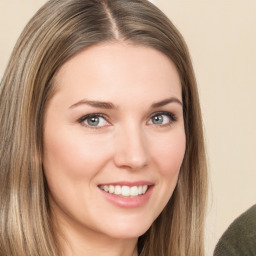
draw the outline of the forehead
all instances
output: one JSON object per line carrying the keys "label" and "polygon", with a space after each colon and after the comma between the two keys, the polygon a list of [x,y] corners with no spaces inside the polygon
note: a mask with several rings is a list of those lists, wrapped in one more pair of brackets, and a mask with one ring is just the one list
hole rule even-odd
{"label": "forehead", "polygon": [[65,94],[75,98],[84,97],[88,96],[106,99],[106,98],[118,95],[134,98],[138,98],[139,95],[155,97],[174,96],[181,98],[181,88],[179,76],[175,66],[171,60],[164,54],[152,48],[144,46],[133,45],[125,43],[108,43],[104,44],[98,45],[86,49],[74,56],[63,65],[57,74],[55,79],[59,94]]}

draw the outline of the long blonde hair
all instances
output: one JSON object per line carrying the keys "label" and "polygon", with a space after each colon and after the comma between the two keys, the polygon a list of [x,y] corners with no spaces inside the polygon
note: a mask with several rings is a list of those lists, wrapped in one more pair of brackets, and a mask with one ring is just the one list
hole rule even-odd
{"label": "long blonde hair", "polygon": [[140,256],[204,256],[204,216],[207,190],[206,183],[207,174],[201,116],[197,88],[192,66],[186,45],[181,35],[170,21],[157,7],[145,0],[50,0],[38,11],[25,28],[15,47],[0,86],[0,134],[1,138],[0,155],[0,254],[4,256],[60,256],[58,244],[55,238],[53,224],[50,217],[47,193],[47,184],[44,177],[42,163],[43,144],[42,139],[44,116],[44,111],[47,103],[54,93],[54,87],[53,82],[55,74],[68,59],[89,46],[109,41],[126,41],[155,48],[169,57],[175,65],[179,73],[181,81],[184,106],[184,118],[186,137],[186,152],[175,191],[165,208],[146,233],[138,239],[138,251]]}

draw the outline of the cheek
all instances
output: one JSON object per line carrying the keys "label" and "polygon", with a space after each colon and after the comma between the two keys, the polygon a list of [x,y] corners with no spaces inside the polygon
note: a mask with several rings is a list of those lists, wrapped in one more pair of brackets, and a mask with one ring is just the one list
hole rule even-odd
{"label": "cheek", "polygon": [[157,147],[154,147],[154,153],[151,154],[154,155],[154,160],[157,164],[159,168],[159,172],[164,176],[171,177],[174,175],[178,175],[180,168],[182,164],[185,152],[186,144],[186,142],[185,133],[181,131],[181,132],[176,133],[171,135],[170,137],[158,142]]}
{"label": "cheek", "polygon": [[151,144],[151,150],[152,160],[154,164],[154,169],[157,174],[157,185],[155,189],[156,193],[156,197],[154,198],[155,202],[154,201],[156,211],[154,217],[156,218],[162,211],[170,199],[177,184],[177,181],[179,176],[180,168],[182,164],[185,152],[186,144],[185,132],[181,129],[176,131],[169,134],[164,134],[164,137],[158,137],[158,141],[154,140],[154,148]]}
{"label": "cheek", "polygon": [[[86,196],[86,202],[90,202],[91,198],[93,198],[93,190],[95,186],[94,182],[94,178],[104,167],[108,158],[108,150],[103,147],[98,148],[100,142],[94,139],[89,139],[85,136],[81,136],[70,128],[68,133],[64,130],[57,133],[52,133],[51,130],[45,131],[44,144],[44,155],[43,162],[45,175],[52,199],[66,212],[70,212],[70,209],[74,209],[78,212],[80,211],[81,203]],[[67,202],[73,202],[68,204]]]}
{"label": "cheek", "polygon": [[[53,134],[49,132],[45,132],[44,149],[44,167],[46,171],[62,172],[68,175],[76,176],[80,177],[82,175],[88,175],[92,174],[98,170],[103,162],[108,158],[108,150],[104,146],[105,144],[100,140],[96,140],[89,139],[85,136],[75,135],[78,134],[74,131],[73,133],[69,131],[70,132],[60,132],[57,134]],[[99,143],[103,144],[99,147]]]}
{"label": "cheek", "polygon": [[[46,136],[44,147],[44,158],[43,162],[44,164],[45,172],[53,174],[62,173],[73,175],[83,171],[81,168],[83,165],[80,161],[84,159],[83,157],[84,153],[84,149],[80,148],[76,143],[69,138],[57,135],[56,137]],[[79,169],[79,164],[81,166]]]}

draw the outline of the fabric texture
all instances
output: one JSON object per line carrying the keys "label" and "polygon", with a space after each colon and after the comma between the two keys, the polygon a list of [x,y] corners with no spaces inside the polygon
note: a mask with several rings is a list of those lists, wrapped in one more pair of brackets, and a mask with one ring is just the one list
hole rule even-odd
{"label": "fabric texture", "polygon": [[237,218],[229,227],[224,233],[217,244],[214,252],[214,256],[256,256],[256,204],[248,210]]}

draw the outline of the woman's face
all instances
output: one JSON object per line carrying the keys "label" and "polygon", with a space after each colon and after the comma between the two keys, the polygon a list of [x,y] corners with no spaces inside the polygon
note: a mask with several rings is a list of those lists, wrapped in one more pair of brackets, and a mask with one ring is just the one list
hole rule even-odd
{"label": "woman's face", "polygon": [[163,54],[149,47],[131,45],[126,43],[109,43],[94,46],[79,53],[64,64],[57,74],[55,79],[56,93],[50,101],[45,113],[44,142],[44,156],[43,161],[45,174],[49,189],[50,206],[55,217],[62,227],[92,235],[96,234],[108,237],[125,239],[136,238],[145,232],[161,212],[170,198],[176,185],[185,150],[186,142],[184,128],[181,86],[179,76],[173,63]]}

